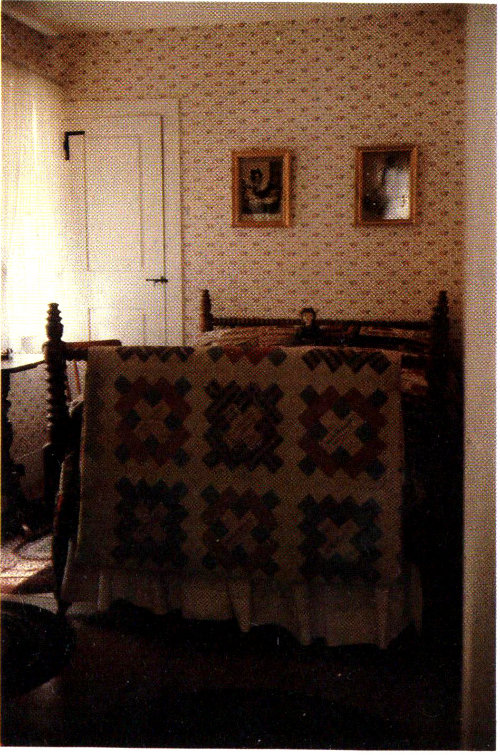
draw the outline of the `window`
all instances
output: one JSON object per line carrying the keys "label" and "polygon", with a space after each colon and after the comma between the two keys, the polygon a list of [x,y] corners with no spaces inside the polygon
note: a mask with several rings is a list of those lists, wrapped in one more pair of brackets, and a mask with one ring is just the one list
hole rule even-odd
{"label": "window", "polygon": [[39,351],[45,337],[44,328],[45,314],[48,302],[58,300],[64,263],[62,239],[62,178],[63,156],[62,115],[63,99],[61,90],[50,82],[27,71],[5,63],[2,72],[2,349],[9,347],[14,351]]}

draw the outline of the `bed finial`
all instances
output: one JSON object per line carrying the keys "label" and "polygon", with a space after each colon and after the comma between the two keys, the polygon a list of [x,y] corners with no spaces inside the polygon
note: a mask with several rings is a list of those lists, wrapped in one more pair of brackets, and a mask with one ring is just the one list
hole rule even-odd
{"label": "bed finial", "polygon": [[200,328],[201,332],[213,331],[213,316],[211,312],[211,300],[210,295],[208,289],[203,289],[201,297],[200,318]]}
{"label": "bed finial", "polygon": [[438,405],[442,404],[448,378],[448,372],[450,365],[450,352],[449,333],[450,329],[447,291],[441,290],[439,294],[437,303],[433,310],[432,319],[430,350],[430,359],[427,371],[427,376],[430,397]]}
{"label": "bed finial", "polygon": [[47,337],[49,341],[61,341],[63,331],[63,327],[59,308],[57,303],[50,303],[48,306],[46,329]]}
{"label": "bed finial", "polygon": [[447,292],[443,289],[439,294],[437,303],[433,311],[432,320],[432,339],[431,348],[432,354],[435,359],[447,359],[449,350],[449,331],[450,327],[449,320],[449,310]]}

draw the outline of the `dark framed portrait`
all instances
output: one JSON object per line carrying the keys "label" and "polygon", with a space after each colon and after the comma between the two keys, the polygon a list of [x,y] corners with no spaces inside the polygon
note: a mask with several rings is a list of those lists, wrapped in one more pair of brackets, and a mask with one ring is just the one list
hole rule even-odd
{"label": "dark framed portrait", "polygon": [[398,146],[356,147],[356,203],[355,222],[359,225],[371,225],[375,224],[392,225],[415,223],[416,212],[417,147],[404,145]]}
{"label": "dark framed portrait", "polygon": [[287,227],[291,225],[290,195],[291,151],[286,149],[249,149],[232,152],[232,227]]}

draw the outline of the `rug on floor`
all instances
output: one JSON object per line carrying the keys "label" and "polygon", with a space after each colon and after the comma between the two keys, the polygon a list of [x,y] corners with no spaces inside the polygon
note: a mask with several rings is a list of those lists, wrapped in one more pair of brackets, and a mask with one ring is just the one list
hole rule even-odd
{"label": "rug on floor", "polygon": [[64,618],[35,605],[6,599],[1,600],[1,683],[2,701],[10,700],[38,686],[59,673],[68,661],[75,642],[75,633]]}
{"label": "rug on floor", "polygon": [[36,540],[24,542],[20,538],[2,543],[1,554],[0,589],[2,595],[13,594],[28,594],[53,591],[54,585],[54,577],[51,562],[51,535],[47,535]]}

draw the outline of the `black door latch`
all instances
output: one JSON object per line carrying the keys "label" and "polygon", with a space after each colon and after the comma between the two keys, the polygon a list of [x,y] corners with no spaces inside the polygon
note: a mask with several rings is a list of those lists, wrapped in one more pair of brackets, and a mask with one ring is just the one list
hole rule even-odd
{"label": "black door latch", "polygon": [[70,155],[69,138],[71,136],[85,135],[85,131],[82,130],[78,131],[66,131],[64,134],[64,141],[63,146],[65,154],[65,159],[68,160],[70,159]]}

